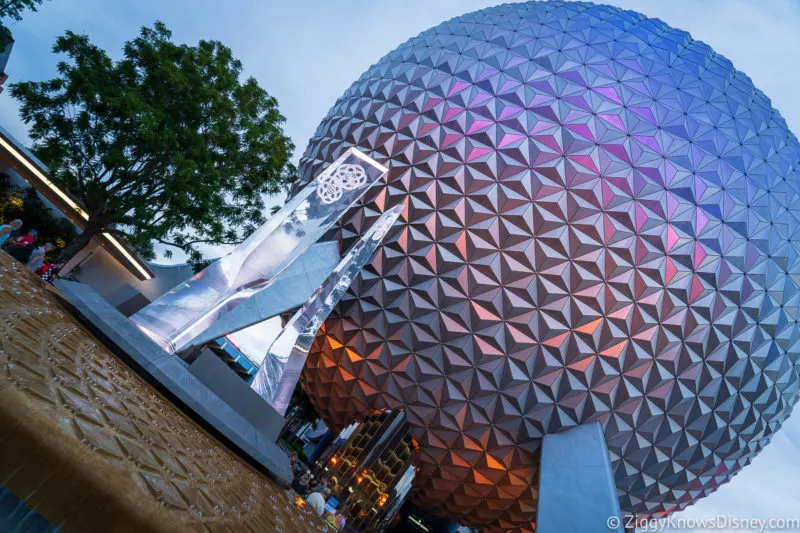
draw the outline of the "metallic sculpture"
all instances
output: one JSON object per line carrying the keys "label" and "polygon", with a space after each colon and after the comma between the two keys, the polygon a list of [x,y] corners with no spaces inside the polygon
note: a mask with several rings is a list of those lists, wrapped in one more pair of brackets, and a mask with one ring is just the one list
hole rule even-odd
{"label": "metallic sculpture", "polygon": [[279,414],[284,415],[305,363],[310,348],[319,328],[364,266],[372,257],[384,237],[403,211],[404,206],[400,204],[384,212],[375,224],[367,231],[363,235],[306,303],[292,317],[269,348],[268,352],[252,383],[252,388],[268,401]]}
{"label": "metallic sculpture", "polygon": [[[283,271],[325,233],[337,219],[361,197],[365,191],[385,174],[387,169],[356,149],[352,149],[345,152],[314,180],[306,186],[266,223],[230,253],[132,316],[131,320],[169,352],[179,351],[222,316],[277,281]],[[223,335],[249,325],[241,323]]]}
{"label": "metallic sculpture", "polygon": [[542,436],[596,420],[603,424],[623,512],[644,515],[681,509],[725,483],[767,444],[797,401],[800,288],[800,180],[797,172],[800,146],[768,99],[731,63],[685,33],[633,12],[585,3],[552,1],[502,5],[455,18],[406,42],[369,69],[332,108],[309,145],[299,169],[307,177],[353,145],[391,160],[388,182],[365,195],[362,208],[340,222],[337,236],[344,249],[386,206],[407,198],[407,213],[325,323],[309,355],[302,382],[326,423],[338,430],[365,413],[402,407],[421,446],[414,496],[418,504],[484,531],[530,530],[536,517],[538,452]]}
{"label": "metallic sculpture", "polygon": [[[273,283],[223,316],[183,346],[183,350],[190,350],[194,347],[210,343],[234,331],[233,340],[239,350],[254,361],[263,362],[264,344],[261,340],[242,344],[241,334],[245,334],[246,329],[274,317],[301,307],[323,282],[341,260],[338,243],[327,241],[320,241],[310,246],[303,254],[281,273],[280,283]],[[257,333],[252,328],[244,337],[249,337]],[[264,330],[256,327],[261,330],[259,337],[263,336]]]}

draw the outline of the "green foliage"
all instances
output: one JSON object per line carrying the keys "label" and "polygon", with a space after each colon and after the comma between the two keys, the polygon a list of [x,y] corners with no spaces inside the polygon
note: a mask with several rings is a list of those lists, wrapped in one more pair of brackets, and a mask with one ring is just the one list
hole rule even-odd
{"label": "green foliage", "polygon": [[191,265],[194,275],[200,272],[212,264],[215,261],[212,259],[203,259],[198,261],[192,261]]}
{"label": "green foliage", "polygon": [[19,21],[22,17],[22,13],[26,10],[37,11],[38,6],[42,4],[44,0],[0,0],[0,53],[2,53],[13,40],[10,29],[4,23],[9,19]]}
{"label": "green foliage", "polygon": [[75,239],[77,232],[73,224],[68,220],[53,213],[51,209],[46,206],[37,192],[31,187],[21,188],[11,185],[7,175],[0,174],[0,223],[6,223],[17,218],[23,221],[23,232],[31,228],[37,230],[39,243],[51,242],[56,245],[56,250],[48,254],[48,260],[52,261],[59,252],[65,248],[68,243]]}
{"label": "green foliage", "polygon": [[294,441],[281,440],[281,443],[288,449],[289,453],[294,452],[298,454],[298,459],[305,463],[307,460],[307,456],[298,442]]}
{"label": "green foliage", "polygon": [[21,20],[22,14],[25,10],[37,11],[38,6],[42,4],[45,0],[0,0],[0,18],[5,19]]}
{"label": "green foliage", "polygon": [[57,39],[53,52],[67,56],[58,65],[58,77],[45,81],[12,84],[10,93],[21,102],[21,117],[30,125],[35,153],[51,168],[53,180],[76,198],[90,215],[87,228],[78,240],[87,242],[92,235],[106,231],[129,240],[146,258],[153,258],[153,241],[182,249],[194,263],[202,258],[196,247],[200,243],[237,244],[264,221],[264,196],[282,191],[295,179],[295,170],[289,160],[294,147],[281,128],[284,121],[276,101],[251,78],[241,81],[242,64],[234,58],[230,49],[217,41],[201,41],[195,46],[172,43],[170,31],[159,21],[152,27],[143,27],[138,37],[126,43],[122,60],[114,61],[84,35],[67,32]]}

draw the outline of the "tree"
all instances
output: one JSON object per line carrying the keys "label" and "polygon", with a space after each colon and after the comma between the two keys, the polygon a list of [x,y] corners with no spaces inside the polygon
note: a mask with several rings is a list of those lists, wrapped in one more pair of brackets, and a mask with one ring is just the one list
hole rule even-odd
{"label": "tree", "polygon": [[21,20],[23,11],[28,10],[37,11],[38,6],[42,4],[44,0],[0,0],[0,20],[4,22],[0,22],[0,53],[4,52],[13,39],[10,29],[5,25],[4,21],[10,19],[18,21]]}
{"label": "tree", "polygon": [[242,66],[229,49],[218,41],[201,41],[195,46],[172,43],[170,31],[158,21],[152,28],[143,26],[138,37],[126,43],[122,59],[114,61],[84,35],[67,32],[56,40],[53,51],[68,58],[58,63],[58,77],[47,81],[18,83],[11,86],[11,94],[21,102],[21,117],[30,126],[35,152],[51,169],[53,180],[79,202],[89,215],[85,230],[64,250],[61,260],[82,249],[94,235],[106,232],[128,239],[147,260],[153,257],[153,241],[184,250],[194,262],[201,259],[197,244],[237,244],[264,221],[264,196],[284,190],[295,178],[295,169],[289,160],[294,147],[281,128],[284,121],[276,101],[252,77],[240,82]]}

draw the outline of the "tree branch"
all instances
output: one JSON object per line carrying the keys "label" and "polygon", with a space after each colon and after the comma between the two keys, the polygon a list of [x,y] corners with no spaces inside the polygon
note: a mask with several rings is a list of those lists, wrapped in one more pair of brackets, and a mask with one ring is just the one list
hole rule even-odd
{"label": "tree branch", "polygon": [[197,239],[180,244],[173,242],[168,241],[160,238],[155,238],[155,240],[165,245],[171,246],[182,249],[188,248],[196,244],[203,244],[226,245],[238,245],[243,241],[220,241],[213,239]]}

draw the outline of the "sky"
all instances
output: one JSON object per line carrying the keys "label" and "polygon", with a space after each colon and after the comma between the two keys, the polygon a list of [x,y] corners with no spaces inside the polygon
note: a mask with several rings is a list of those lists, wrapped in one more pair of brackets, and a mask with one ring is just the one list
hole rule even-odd
{"label": "sky", "polygon": [[[91,35],[92,40],[118,58],[123,42],[135,36],[138,28],[160,19],[173,30],[175,40],[194,44],[200,39],[217,39],[229,46],[244,65],[246,75],[253,76],[278,100],[286,120],[285,129],[296,145],[295,160],[299,158],[319,122],[336,100],[358,76],[387,52],[426,29],[452,17],[498,3],[484,0],[293,0],[48,0],[37,13],[28,13],[23,21],[10,25],[16,41],[7,69],[9,82],[52,78],[57,59],[50,51],[55,38],[66,29]],[[738,69],[747,73],[778,109],[795,132],[800,132],[800,66],[800,0],[611,0],[604,3],[635,10],[685,30],[731,60]],[[800,415],[793,416],[754,462],[720,490],[675,517],[699,519],[728,516],[747,518],[800,518]],[[0,124],[21,140],[26,140],[26,128],[18,116],[18,106],[6,91],[0,95]]]}

